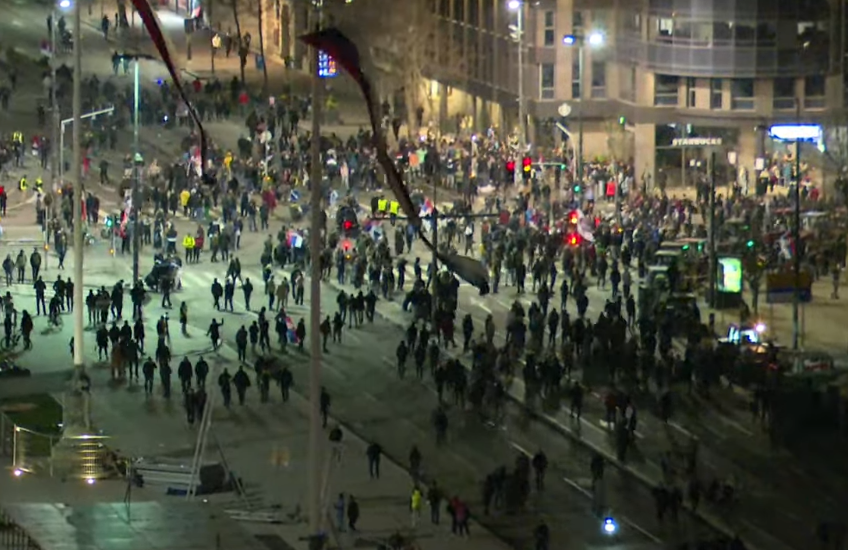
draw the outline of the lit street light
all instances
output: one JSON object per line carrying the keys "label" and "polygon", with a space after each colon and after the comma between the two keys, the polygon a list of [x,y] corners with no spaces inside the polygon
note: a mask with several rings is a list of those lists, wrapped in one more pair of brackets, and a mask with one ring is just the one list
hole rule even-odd
{"label": "lit street light", "polygon": [[588,40],[588,44],[593,47],[601,47],[604,43],[604,36],[599,32],[594,32],[589,35]]}
{"label": "lit street light", "polygon": [[605,37],[601,32],[593,31],[586,35],[565,35],[562,41],[564,45],[569,47],[576,46],[578,49],[578,62],[579,98],[574,98],[579,102],[580,106],[578,113],[578,140],[576,157],[574,160],[576,168],[576,183],[583,184],[583,152],[584,130],[584,115],[583,111],[585,63],[585,44],[592,48],[601,48],[605,43]]}

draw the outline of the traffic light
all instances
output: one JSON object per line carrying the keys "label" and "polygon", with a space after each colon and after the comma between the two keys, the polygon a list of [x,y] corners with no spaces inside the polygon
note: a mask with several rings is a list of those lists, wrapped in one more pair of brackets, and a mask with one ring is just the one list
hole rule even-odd
{"label": "traffic light", "polygon": [[626,124],[626,117],[622,116],[620,116],[619,119],[619,125],[621,126],[625,126]]}
{"label": "traffic light", "polygon": [[353,222],[350,220],[344,220],[343,225],[344,232],[345,231],[351,231],[353,228]]}
{"label": "traffic light", "polygon": [[579,234],[575,233],[572,233],[566,236],[566,243],[570,246],[577,246],[581,244],[582,240]]}
{"label": "traffic light", "polygon": [[569,214],[568,218],[569,224],[574,225],[576,225],[579,221],[579,216],[577,212],[572,210]]}
{"label": "traffic light", "polygon": [[105,221],[105,224],[107,228],[112,228],[113,224],[113,219],[111,215],[109,217],[108,215]]}
{"label": "traffic light", "polygon": [[529,156],[525,156],[522,160],[522,176],[525,181],[529,181],[531,176],[532,164],[532,160]]}
{"label": "traffic light", "polygon": [[756,243],[752,240],[748,240],[746,244],[747,248],[753,248],[755,244]]}
{"label": "traffic light", "polygon": [[505,165],[507,178],[507,182],[514,182],[515,178],[515,161],[511,160],[508,160]]}
{"label": "traffic light", "polygon": [[581,186],[579,182],[575,182],[573,187],[573,191],[576,195],[577,194],[581,193]]}

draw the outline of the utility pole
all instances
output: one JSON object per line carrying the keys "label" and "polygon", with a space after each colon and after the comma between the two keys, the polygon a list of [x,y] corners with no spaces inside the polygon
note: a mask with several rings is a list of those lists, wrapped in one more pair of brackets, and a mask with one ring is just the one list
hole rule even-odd
{"label": "utility pole", "polygon": [[432,294],[431,305],[432,311],[431,318],[434,331],[438,330],[437,318],[438,312],[438,295],[436,278],[439,270],[438,261],[438,257],[439,235],[438,231],[439,213],[437,198],[438,173],[434,173],[432,183],[433,204],[432,219],[432,227],[433,249],[432,258],[433,272],[431,278],[434,279],[432,282]]}
{"label": "utility pole", "polygon": [[[322,532],[323,516],[321,493],[323,488],[322,475],[324,433],[322,427],[320,402],[322,386],[322,349],[320,335],[321,313],[321,267],[323,211],[322,206],[322,173],[320,143],[322,103],[322,83],[319,74],[319,48],[313,48],[312,55],[313,74],[312,79],[312,108],[311,169],[310,173],[311,191],[310,259],[311,263],[310,298],[310,326],[309,330],[310,364],[309,389],[310,402],[308,460],[308,502],[309,532],[314,548],[323,547],[323,536]],[[323,0],[312,0],[315,18],[314,30],[319,31],[321,27]]]}
{"label": "utility pole", "polygon": [[585,63],[584,54],[585,50],[582,36],[578,44],[578,66],[579,92],[578,129],[578,140],[576,157],[575,159],[577,171],[577,183],[582,186],[584,169],[583,162],[584,136],[584,105]]}
{"label": "utility pole", "polygon": [[521,154],[526,153],[526,141],[527,135],[524,90],[524,59],[523,44],[524,22],[524,13],[525,5],[523,0],[510,0],[508,4],[509,10],[516,12],[516,23],[515,27],[510,26],[512,31],[511,35],[517,46],[517,58],[518,80],[517,93],[519,125],[518,147]]}
{"label": "utility pole", "polygon": [[[799,139],[795,141],[796,148],[795,159],[795,186],[793,195],[794,203],[792,234],[794,249],[793,258],[794,286],[792,308],[793,332],[793,350],[798,350],[800,345],[800,317],[799,312],[800,308],[801,260],[801,252],[802,246],[800,234],[801,216],[801,209],[800,205],[801,197],[800,189],[801,181],[800,162],[802,141]],[[796,119],[800,122],[801,99],[796,97]]]}
{"label": "utility pole", "polygon": [[717,275],[716,233],[715,205],[716,193],[716,152],[712,151],[710,157],[710,174],[709,197],[709,270],[709,306],[714,309],[716,307]]}
{"label": "utility pole", "polygon": [[[57,32],[58,12],[54,9],[51,15],[51,85],[51,159],[51,186],[49,192],[53,198],[59,186],[57,180],[58,168],[59,140],[60,112],[57,99],[57,76],[56,72],[58,61],[58,49],[59,43]],[[45,208],[43,224],[45,243],[50,244],[50,221],[53,205],[51,200],[50,208]]]}
{"label": "utility pole", "polygon": [[134,87],[133,110],[133,146],[134,150],[133,167],[133,178],[131,218],[133,233],[133,256],[132,271],[134,285],[139,279],[139,259],[141,244],[141,225],[140,220],[141,194],[140,190],[141,184],[142,159],[140,151],[139,138],[139,114],[140,98],[139,67],[140,61],[136,56],[134,64]]}
{"label": "utility pole", "polygon": [[[74,23],[73,44],[74,62],[72,107],[74,120],[73,129],[73,162],[74,170],[73,193],[73,221],[74,271],[74,302],[78,305],[73,310],[74,332],[73,359],[74,376],[78,389],[82,384],[82,378],[85,374],[84,353],[84,317],[83,313],[84,295],[83,251],[82,210],[83,190],[82,186],[81,137],[81,119],[82,115],[81,96],[82,66],[81,36],[81,1],[77,0],[74,4]],[[89,408],[86,403],[87,396],[83,396],[84,408],[84,422],[86,430],[90,429],[90,421]]]}
{"label": "utility pole", "polygon": [[129,220],[132,224],[133,236],[133,251],[132,266],[134,283],[140,279],[139,270],[139,259],[141,244],[140,214],[142,201],[141,186],[143,159],[140,149],[139,137],[140,125],[139,119],[140,103],[140,59],[155,59],[149,54],[128,54],[121,54],[121,58],[134,61],[133,112],[133,175],[131,207]]}
{"label": "utility pole", "polygon": [[604,45],[605,41],[604,35],[599,32],[593,32],[588,35],[576,34],[578,35],[566,35],[563,39],[563,44],[567,46],[577,46],[578,64],[579,96],[575,99],[579,104],[579,110],[577,114],[578,122],[578,141],[575,152],[576,174],[577,183],[582,185],[583,175],[584,108],[585,92],[585,54],[587,45],[592,48],[598,48]]}

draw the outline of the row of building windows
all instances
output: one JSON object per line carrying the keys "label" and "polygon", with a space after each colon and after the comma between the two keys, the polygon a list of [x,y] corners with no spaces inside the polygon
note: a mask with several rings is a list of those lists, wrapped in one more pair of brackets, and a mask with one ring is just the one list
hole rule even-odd
{"label": "row of building windows", "polygon": [[[661,107],[676,107],[680,105],[681,82],[684,95],[683,101],[686,108],[697,108],[696,78],[657,74],[655,78],[654,105]],[[755,79],[730,79],[730,109],[741,111],[755,110]],[[778,78],[773,80],[772,109],[777,110],[792,110],[796,108],[796,83],[794,78]],[[804,109],[820,109],[826,107],[826,88],[824,76],[811,76],[804,79]],[[555,100],[555,64],[545,63],[539,66],[539,100]],[[602,61],[592,61],[590,98],[602,99],[607,98],[606,63]],[[713,110],[724,110],[724,79],[714,78],[709,80],[709,108]],[[635,67],[628,67],[626,75],[622,75],[622,84],[620,98],[629,101],[635,101],[636,77]],[[583,93],[579,60],[575,60],[572,69],[572,98],[584,97]]]}
{"label": "row of building windows", "polygon": [[[730,79],[730,110],[755,110],[755,79]],[[681,77],[670,75],[658,75],[655,80],[654,106],[676,106],[680,104],[678,96],[680,91]],[[778,78],[773,80],[772,109],[777,110],[791,110],[796,108],[796,99],[795,78]],[[826,107],[826,86],[824,76],[815,75],[804,79],[804,109],[820,109]],[[724,79],[710,79],[709,108],[715,110],[724,109],[723,98]],[[685,108],[696,108],[696,78],[685,77],[683,82]]]}

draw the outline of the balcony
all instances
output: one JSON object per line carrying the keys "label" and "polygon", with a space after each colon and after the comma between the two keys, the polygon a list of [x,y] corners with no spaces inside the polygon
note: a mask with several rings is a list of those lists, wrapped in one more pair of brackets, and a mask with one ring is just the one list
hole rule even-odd
{"label": "balcony", "polygon": [[615,43],[616,57],[621,61],[646,65],[651,70],[659,73],[698,77],[761,78],[815,74],[828,71],[828,54],[809,50],[781,50],[774,47],[748,47],[719,44],[678,44],[643,41],[639,35],[625,32],[620,34]]}

